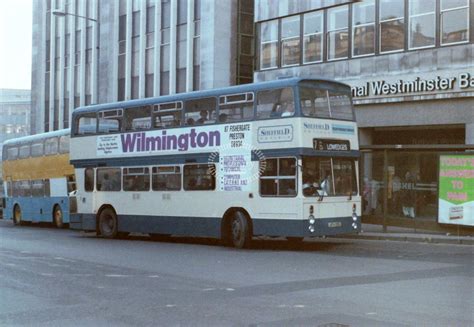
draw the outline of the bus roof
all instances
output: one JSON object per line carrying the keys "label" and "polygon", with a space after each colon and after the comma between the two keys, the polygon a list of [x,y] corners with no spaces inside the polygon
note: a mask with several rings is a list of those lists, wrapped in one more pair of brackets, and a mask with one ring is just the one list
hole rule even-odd
{"label": "bus roof", "polygon": [[179,93],[171,95],[166,95],[162,96],[108,103],[92,105],[78,108],[73,111],[73,115],[85,112],[93,112],[108,109],[126,108],[131,107],[136,107],[153,104],[158,102],[161,103],[192,99],[199,97],[208,97],[226,94],[238,93],[262,90],[272,88],[295,86],[303,82],[322,82],[328,84],[334,84],[343,87],[349,88],[348,85],[334,80],[322,78],[308,78],[294,77],[284,79],[232,86],[207,90],[194,91],[185,93]]}
{"label": "bus roof", "polygon": [[32,143],[30,142],[41,140],[52,137],[57,137],[67,135],[71,134],[70,133],[70,129],[61,129],[63,130],[58,130],[49,132],[26,136],[21,137],[7,140],[3,144],[4,147],[11,145],[23,144],[28,143]]}

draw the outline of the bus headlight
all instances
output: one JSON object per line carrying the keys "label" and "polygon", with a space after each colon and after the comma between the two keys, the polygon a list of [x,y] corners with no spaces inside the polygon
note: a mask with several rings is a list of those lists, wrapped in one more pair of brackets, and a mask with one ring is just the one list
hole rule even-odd
{"label": "bus headlight", "polygon": [[312,215],[311,214],[308,218],[309,223],[310,225],[314,225],[315,223],[315,217]]}

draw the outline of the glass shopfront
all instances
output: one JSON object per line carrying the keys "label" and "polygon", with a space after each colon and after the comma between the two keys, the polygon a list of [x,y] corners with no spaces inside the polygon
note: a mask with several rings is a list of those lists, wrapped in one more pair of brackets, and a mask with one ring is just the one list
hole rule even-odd
{"label": "glass shopfront", "polygon": [[464,153],[464,151],[449,149],[444,150],[416,149],[409,147],[411,149],[397,149],[393,148],[381,149],[367,149],[362,151],[361,182],[361,190],[363,198],[363,215],[366,223],[370,223],[406,227],[438,229],[438,207],[439,155],[454,152]]}

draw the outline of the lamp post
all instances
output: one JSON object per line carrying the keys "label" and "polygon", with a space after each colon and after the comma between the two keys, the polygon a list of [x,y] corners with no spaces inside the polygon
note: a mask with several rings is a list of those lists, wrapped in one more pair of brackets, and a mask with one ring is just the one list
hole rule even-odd
{"label": "lamp post", "polygon": [[[94,96],[91,100],[92,103],[98,103],[98,80],[99,72],[98,74],[99,68],[99,51],[100,29],[100,24],[98,20],[93,18],[62,11],[55,10],[52,11],[52,15],[59,17],[71,16],[84,19],[90,21],[94,22],[96,25],[96,48],[95,69],[92,69],[92,74],[91,83],[92,87],[91,88],[95,94],[95,99]],[[94,60],[91,65],[94,66]]]}

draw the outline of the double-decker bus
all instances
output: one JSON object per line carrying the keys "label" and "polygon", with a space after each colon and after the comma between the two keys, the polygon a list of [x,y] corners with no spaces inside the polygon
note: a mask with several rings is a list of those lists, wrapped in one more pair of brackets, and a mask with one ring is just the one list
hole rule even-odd
{"label": "double-decker bus", "polygon": [[71,140],[71,162],[75,168],[78,188],[77,197],[77,212],[71,215],[71,228],[94,231],[107,238],[130,232],[147,233],[152,236],[173,235],[197,236],[221,238],[226,244],[240,248],[249,246],[253,236],[261,235],[286,237],[293,240],[300,240],[305,237],[360,232],[360,196],[358,184],[358,163],[359,153],[358,134],[349,86],[331,80],[291,78],[287,79],[143,99],[89,106],[74,110]]}
{"label": "double-decker bus", "polygon": [[5,205],[3,214],[5,219],[13,219],[15,226],[27,222],[52,222],[59,228],[69,223],[69,201],[68,194],[75,189],[74,169],[69,160],[69,147],[70,129],[56,131],[8,140],[4,143],[2,156],[3,166],[4,191],[5,197],[4,201]]}

